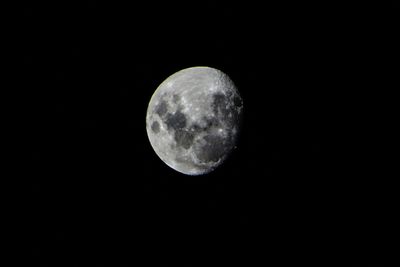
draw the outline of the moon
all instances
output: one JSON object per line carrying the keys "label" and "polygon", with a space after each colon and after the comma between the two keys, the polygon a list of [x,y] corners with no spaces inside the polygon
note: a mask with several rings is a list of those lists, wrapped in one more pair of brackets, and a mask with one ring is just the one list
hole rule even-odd
{"label": "moon", "polygon": [[155,91],[151,98],[147,109],[146,120],[146,127],[148,138],[154,151],[163,162],[176,171],[188,175],[201,175],[209,173],[222,164],[236,146],[241,127],[243,102],[237,88],[229,77],[221,71],[210,67],[191,67],[176,72],[163,81]]}

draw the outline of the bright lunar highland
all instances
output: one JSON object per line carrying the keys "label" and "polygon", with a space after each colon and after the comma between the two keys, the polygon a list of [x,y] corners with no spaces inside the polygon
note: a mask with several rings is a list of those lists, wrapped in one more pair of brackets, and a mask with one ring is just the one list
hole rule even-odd
{"label": "bright lunar highland", "polygon": [[189,175],[199,175],[209,173],[222,164],[236,145],[241,125],[243,104],[242,99],[235,85],[227,75],[219,70],[208,67],[192,67],[178,71],[161,83],[152,96],[148,106],[146,118],[146,128],[149,140],[154,150],[161,160],[176,171]]}

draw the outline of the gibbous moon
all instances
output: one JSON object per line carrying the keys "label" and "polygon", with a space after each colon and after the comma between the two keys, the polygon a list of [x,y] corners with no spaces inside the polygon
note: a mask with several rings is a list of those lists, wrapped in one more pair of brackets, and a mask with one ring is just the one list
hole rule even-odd
{"label": "gibbous moon", "polygon": [[149,140],[155,152],[163,162],[173,169],[187,175],[199,175],[209,173],[222,164],[236,145],[240,129],[243,105],[242,99],[236,87],[230,78],[219,70],[208,67],[192,67],[178,71],[161,83],[152,96],[148,106],[146,118],[146,129]]}

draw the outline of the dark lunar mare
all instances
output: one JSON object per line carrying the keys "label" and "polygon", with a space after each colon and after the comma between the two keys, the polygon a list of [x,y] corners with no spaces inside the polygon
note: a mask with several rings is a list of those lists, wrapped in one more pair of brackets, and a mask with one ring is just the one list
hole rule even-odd
{"label": "dark lunar mare", "polygon": [[191,146],[193,142],[193,140],[195,136],[193,133],[186,130],[176,130],[174,134],[174,140],[176,141],[177,145],[182,147],[185,149],[189,149]]}
{"label": "dark lunar mare", "polygon": [[160,126],[158,122],[156,121],[154,121],[151,126],[151,128],[154,133],[158,133],[160,129]]}
{"label": "dark lunar mare", "polygon": [[220,127],[220,121],[215,117],[203,117],[203,119],[206,123],[205,127],[203,127],[203,131],[206,131],[214,127]]}
{"label": "dark lunar mare", "polygon": [[213,100],[211,106],[214,113],[218,116],[224,118],[222,119],[228,123],[228,127],[232,127],[237,124],[240,116],[239,111],[240,107],[242,107],[242,101],[239,96],[235,95],[234,96],[232,92],[228,92],[227,95],[220,93],[215,93],[213,96]]}
{"label": "dark lunar mare", "polygon": [[194,150],[199,160],[204,163],[211,162],[216,162],[220,159],[229,151],[230,147],[225,142],[223,137],[218,135],[209,134],[204,137],[204,139],[206,142],[202,147],[198,147],[198,148]]}
{"label": "dark lunar mare", "polygon": [[215,114],[219,114],[221,109],[221,112],[226,109],[227,99],[225,95],[221,93],[215,93],[213,96],[212,104],[211,104],[213,111]]}
{"label": "dark lunar mare", "polygon": [[[167,130],[174,133],[174,139],[178,147],[182,147],[185,149],[189,149],[193,142],[193,140],[197,131],[193,131],[193,128],[187,129],[187,119],[185,115],[182,111],[182,106],[178,105],[178,110],[174,113],[168,112],[168,103],[163,98],[155,108],[155,113],[158,114],[167,127]],[[151,128],[153,132],[158,133],[159,131],[159,126],[158,122],[153,122]],[[181,101],[179,95],[173,95],[173,102],[177,104]]]}
{"label": "dark lunar mare", "polygon": [[161,118],[168,110],[168,106],[166,101],[162,100],[155,108],[155,113],[159,115]]}
{"label": "dark lunar mare", "polygon": [[174,113],[168,113],[166,114],[164,122],[166,123],[168,130],[178,130],[182,129],[186,126],[187,120],[185,115],[179,110],[178,110]]}

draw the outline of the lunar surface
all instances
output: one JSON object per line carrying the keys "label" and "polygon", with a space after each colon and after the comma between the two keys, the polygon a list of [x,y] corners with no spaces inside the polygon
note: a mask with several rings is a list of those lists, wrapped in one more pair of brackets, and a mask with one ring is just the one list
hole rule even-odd
{"label": "lunar surface", "polygon": [[231,79],[224,73],[216,69],[208,67],[192,67],[176,72],[161,83],[152,96],[148,106],[146,118],[146,127],[149,140],[154,150],[161,160],[176,171],[189,175],[199,175],[209,173],[222,164],[236,145],[241,125],[243,104],[241,96]]}

